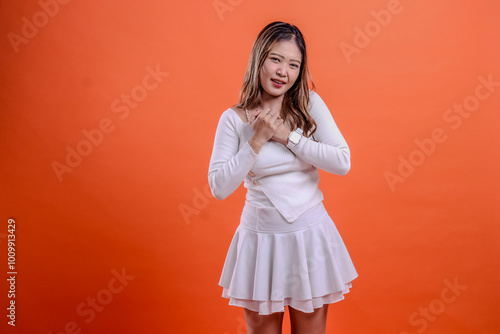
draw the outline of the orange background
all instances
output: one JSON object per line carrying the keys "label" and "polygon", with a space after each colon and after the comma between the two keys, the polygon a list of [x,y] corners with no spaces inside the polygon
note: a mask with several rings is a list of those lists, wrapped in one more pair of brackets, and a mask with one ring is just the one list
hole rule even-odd
{"label": "orange background", "polygon": [[[209,195],[207,173],[219,115],[236,101],[254,38],[267,23],[276,20],[291,22],[302,30],[309,48],[310,67],[317,90],[330,109],[352,152],[352,170],[342,177],[322,172],[320,186],[325,196],[325,205],[344,239],[359,274],[345,300],[330,307],[328,333],[494,333],[500,331],[498,314],[499,286],[499,167],[498,142],[500,86],[478,88],[482,100],[473,99],[482,77],[500,83],[500,3],[495,1],[325,1],[206,0],[202,1],[64,1],[4,1],[0,4],[2,73],[0,126],[1,182],[0,276],[7,277],[7,220],[16,220],[16,328],[7,325],[8,287],[5,278],[0,285],[0,331],[7,333],[244,333],[242,309],[228,306],[217,284],[227,250],[242,210],[245,192],[243,187],[222,202]],[[68,149],[83,153],[58,177],[52,165],[65,166]],[[449,108],[465,103],[474,110],[462,117]],[[391,185],[385,177],[399,173],[406,175]],[[428,144],[426,156],[416,144],[419,140]],[[128,277],[122,282],[113,277],[123,271]],[[415,170],[401,168],[410,158]],[[89,147],[84,130],[95,136]],[[161,72],[154,81],[147,70]],[[126,94],[136,99],[126,107]],[[436,127],[442,134],[430,140]],[[96,299],[95,312],[87,303]],[[351,54],[342,53],[349,43]],[[448,284],[460,285],[454,292]]]}

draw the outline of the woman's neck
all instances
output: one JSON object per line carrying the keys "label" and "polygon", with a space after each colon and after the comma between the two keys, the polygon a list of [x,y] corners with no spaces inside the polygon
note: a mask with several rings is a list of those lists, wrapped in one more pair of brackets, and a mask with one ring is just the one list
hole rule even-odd
{"label": "woman's neck", "polygon": [[274,96],[272,96],[264,92],[260,94],[260,102],[259,104],[263,111],[264,110],[270,109],[273,111],[281,111],[281,108],[283,99],[283,95],[278,97]]}

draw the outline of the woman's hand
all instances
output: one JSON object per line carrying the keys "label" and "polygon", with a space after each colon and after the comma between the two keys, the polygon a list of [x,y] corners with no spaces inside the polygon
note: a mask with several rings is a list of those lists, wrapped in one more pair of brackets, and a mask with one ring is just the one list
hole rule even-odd
{"label": "woman's hand", "polygon": [[[249,142],[253,150],[257,153],[259,152],[261,147],[269,140],[272,138],[278,128],[280,128],[283,124],[283,120],[279,116],[279,112],[273,112],[269,109],[263,112],[257,110],[250,118],[250,123],[253,133],[253,135]],[[280,139],[282,135],[281,133]]]}

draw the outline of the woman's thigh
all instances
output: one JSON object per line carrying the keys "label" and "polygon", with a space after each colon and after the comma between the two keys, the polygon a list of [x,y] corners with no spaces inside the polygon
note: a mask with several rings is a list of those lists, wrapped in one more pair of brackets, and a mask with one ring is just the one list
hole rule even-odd
{"label": "woman's thigh", "polygon": [[279,312],[268,315],[259,315],[258,312],[251,311],[245,308],[244,307],[244,311],[248,334],[282,334],[282,325],[284,312]]}
{"label": "woman's thigh", "polygon": [[325,304],[323,307],[315,309],[315,311],[311,313],[305,313],[301,311],[296,310],[289,306],[290,315],[291,327],[291,334],[324,334],[326,329],[326,322],[327,318],[328,304]]}

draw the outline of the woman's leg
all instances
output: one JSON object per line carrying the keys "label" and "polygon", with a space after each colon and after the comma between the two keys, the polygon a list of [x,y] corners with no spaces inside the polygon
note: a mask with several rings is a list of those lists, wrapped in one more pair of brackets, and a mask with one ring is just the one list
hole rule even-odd
{"label": "woman's leg", "polygon": [[306,313],[296,310],[289,306],[290,315],[291,327],[291,334],[325,334],[328,306],[326,303],[323,307],[315,309],[314,313]]}
{"label": "woman's leg", "polygon": [[244,309],[245,317],[247,328],[248,334],[282,334],[282,325],[284,312],[279,312],[268,315],[259,315],[258,312],[251,311],[245,308]]}

